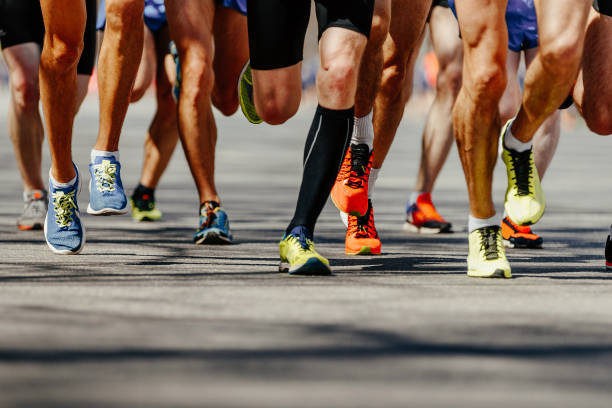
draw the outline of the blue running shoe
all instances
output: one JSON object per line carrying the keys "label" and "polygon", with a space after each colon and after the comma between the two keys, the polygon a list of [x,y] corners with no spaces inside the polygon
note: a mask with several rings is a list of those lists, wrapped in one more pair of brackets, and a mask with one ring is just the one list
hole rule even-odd
{"label": "blue running shoe", "polygon": [[230,228],[228,216],[219,203],[212,201],[208,201],[201,205],[200,212],[200,225],[195,234],[193,239],[195,244],[209,244],[213,245],[228,244],[232,242],[233,238],[230,232]]}
{"label": "blue running shoe", "polygon": [[127,211],[127,198],[123,188],[120,176],[120,172],[121,166],[114,156],[97,156],[89,166],[91,178],[90,186],[90,201],[87,212],[93,215],[112,215],[125,214]]}
{"label": "blue running shoe", "polygon": [[176,69],[176,73],[175,80],[173,86],[173,95],[176,102],[178,102],[180,95],[180,91],[182,79],[181,68],[179,56],[177,48],[174,42],[175,41],[171,41],[169,45],[169,50],[174,60]]}
{"label": "blue running shoe", "polygon": [[49,183],[49,195],[48,208],[45,220],[44,233],[47,244],[52,251],[57,254],[72,255],[80,252],[85,244],[85,230],[81,222],[77,199],[80,188],[80,179],[78,171],[75,165],[76,177],[76,181],[73,186],[62,188],[55,187],[51,181]]}

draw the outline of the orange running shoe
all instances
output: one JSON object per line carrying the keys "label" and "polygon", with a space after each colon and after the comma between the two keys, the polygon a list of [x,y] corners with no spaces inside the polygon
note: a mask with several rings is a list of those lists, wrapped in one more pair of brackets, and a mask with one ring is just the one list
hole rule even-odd
{"label": "orange running shoe", "polygon": [[381,253],[381,242],[376,230],[371,200],[368,200],[368,208],[366,214],[361,217],[348,215],[348,226],[346,236],[345,253],[351,255],[376,255]]}
{"label": "orange running shoe", "polygon": [[407,231],[427,234],[448,233],[452,232],[452,224],[443,219],[437,211],[431,199],[431,193],[423,193],[418,196],[415,204],[410,205],[407,209],[407,217],[403,229]]}
{"label": "orange running shoe", "polygon": [[502,235],[504,242],[504,246],[511,248],[542,248],[543,239],[538,235],[532,232],[531,228],[528,226],[521,226],[514,223],[509,217],[505,217],[502,221],[501,225],[502,231]]}
{"label": "orange running shoe", "polygon": [[367,213],[368,207],[368,182],[371,165],[371,159],[372,155],[367,144],[352,144],[347,151],[340,170],[331,192],[331,198],[333,202],[340,211],[355,216],[361,216]]}

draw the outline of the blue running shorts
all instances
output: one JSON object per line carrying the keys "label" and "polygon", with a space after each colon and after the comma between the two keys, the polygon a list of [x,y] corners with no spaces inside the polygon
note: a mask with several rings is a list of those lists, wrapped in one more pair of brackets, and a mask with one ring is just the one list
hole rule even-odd
{"label": "blue running shorts", "polygon": [[246,0],[221,0],[220,2],[223,6],[234,9],[235,10],[244,15],[247,15],[247,4]]}
{"label": "blue running shorts", "polygon": [[[154,33],[167,24],[165,9],[164,0],[144,0],[145,4],[144,13],[144,21],[147,27]],[[105,0],[101,0],[98,13],[97,28],[99,30],[104,30],[106,20],[105,9]]]}
{"label": "blue running shorts", "polygon": [[533,0],[509,0],[506,13],[506,19],[508,30],[509,42],[508,46],[510,50],[517,52],[537,47],[538,45],[538,26],[535,8]]}
{"label": "blue running shorts", "polygon": [[[538,30],[537,19],[533,0],[509,0],[506,12],[506,19],[508,34],[508,48],[513,51],[518,52],[529,49],[534,48],[538,46]],[[449,0],[449,4],[456,17],[455,0]]]}
{"label": "blue running shorts", "polygon": [[[145,23],[149,29],[153,32],[157,31],[167,24],[166,13],[164,2],[164,0],[145,0],[144,17]],[[244,15],[246,15],[247,11],[246,0],[216,0],[222,5],[235,10]],[[105,11],[105,0],[101,0],[99,8],[97,24],[97,30],[104,30],[106,20]]]}

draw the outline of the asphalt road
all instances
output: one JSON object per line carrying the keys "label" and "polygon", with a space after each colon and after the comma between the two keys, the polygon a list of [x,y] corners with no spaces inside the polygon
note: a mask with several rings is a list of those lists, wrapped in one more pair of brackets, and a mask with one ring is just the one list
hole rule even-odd
{"label": "asphalt road", "polygon": [[[193,182],[179,148],[156,194],[165,219],[155,224],[135,224],[129,216],[96,218],[84,215],[88,242],[81,256],[56,256],[47,249],[41,232],[17,232],[14,222],[21,209],[21,187],[9,140],[5,113],[0,114],[0,407],[429,407],[533,406],[544,407],[610,407],[612,395],[612,276],[604,270],[603,247],[612,215],[610,139],[593,136],[581,126],[563,134],[558,153],[544,181],[549,207],[537,230],[545,239],[543,250],[509,250],[514,280],[474,280],[465,275],[467,204],[465,182],[454,149],[433,195],[440,212],[455,225],[456,234],[437,236],[409,235],[401,230],[405,204],[415,179],[424,115],[411,113],[405,120],[380,178],[375,198],[376,220],[383,242],[383,256],[354,258],[344,255],[344,231],[334,207],[327,205],[317,228],[318,249],[331,260],[335,275],[327,278],[296,278],[277,273],[278,242],[295,206],[303,144],[313,109],[307,107],[282,127],[251,126],[240,116],[219,119],[217,183],[232,224],[237,244],[226,247],[194,246],[190,241],[197,222],[198,204]],[[150,98],[130,109],[121,144],[124,183],[130,191],[137,182],[142,160],[142,140],[154,106]],[[74,158],[84,175],[97,128],[96,102],[88,100],[76,123]],[[501,206],[505,176],[502,166],[497,166],[495,186],[497,202]],[[0,112],[7,112],[5,93],[0,96]],[[80,196],[81,209],[88,204],[86,188]]]}

